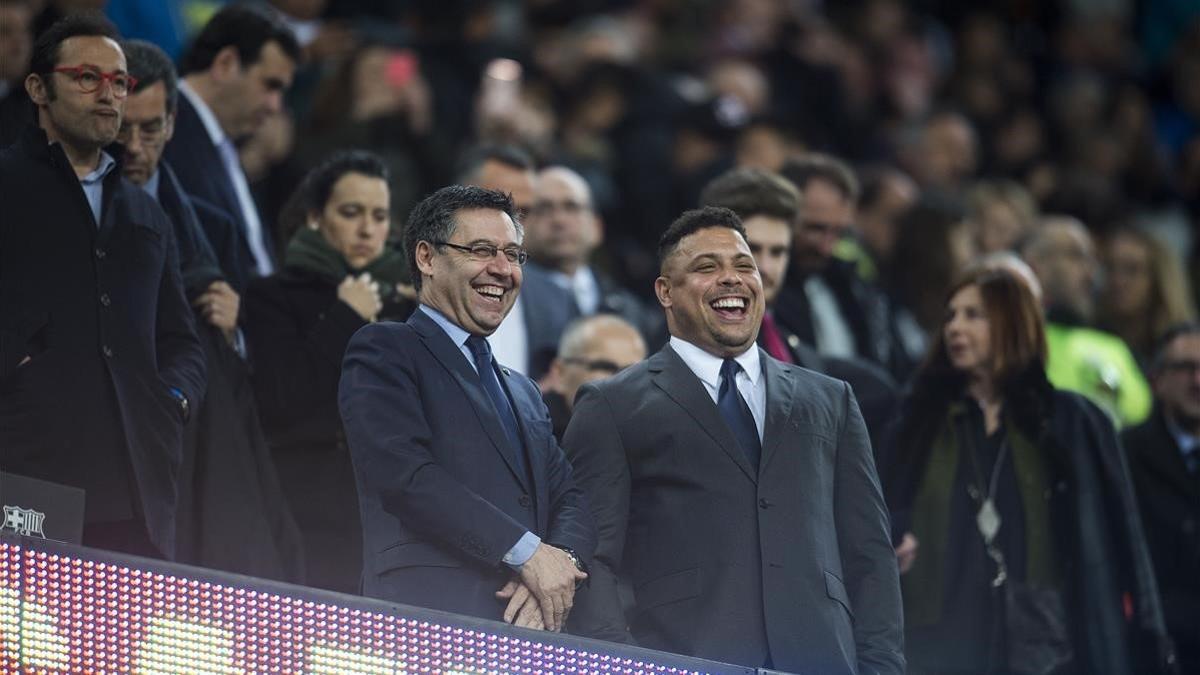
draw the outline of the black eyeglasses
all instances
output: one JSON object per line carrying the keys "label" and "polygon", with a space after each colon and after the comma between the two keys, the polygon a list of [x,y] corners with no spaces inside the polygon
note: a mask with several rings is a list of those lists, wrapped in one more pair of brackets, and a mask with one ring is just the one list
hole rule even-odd
{"label": "black eyeglasses", "polygon": [[578,365],[590,370],[606,372],[610,374],[616,374],[624,368],[611,361],[602,359],[592,360],[581,358],[570,357],[560,359],[564,363]]}
{"label": "black eyeglasses", "polygon": [[436,241],[432,244],[439,246],[446,246],[465,253],[470,259],[481,262],[493,260],[499,251],[511,264],[524,265],[529,257],[526,250],[518,246],[499,247],[493,244],[482,242],[472,244],[468,246],[459,245],[443,241]]}
{"label": "black eyeglasses", "polygon": [[1174,373],[1184,373],[1189,374],[1200,372],[1200,361],[1190,360],[1173,360],[1163,362],[1161,366],[1162,370]]}

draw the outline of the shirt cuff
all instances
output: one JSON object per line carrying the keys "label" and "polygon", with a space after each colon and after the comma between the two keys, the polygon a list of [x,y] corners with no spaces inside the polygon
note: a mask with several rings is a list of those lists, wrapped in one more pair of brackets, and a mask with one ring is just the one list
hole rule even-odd
{"label": "shirt cuff", "polygon": [[503,562],[513,568],[514,570],[519,571],[520,567],[532,557],[537,548],[541,543],[541,539],[536,535],[531,532],[526,532],[521,538],[503,557]]}

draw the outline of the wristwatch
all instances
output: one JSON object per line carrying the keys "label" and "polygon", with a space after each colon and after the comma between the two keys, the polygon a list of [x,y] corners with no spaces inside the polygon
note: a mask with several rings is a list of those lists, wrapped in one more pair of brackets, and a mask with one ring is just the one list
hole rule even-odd
{"label": "wristwatch", "polygon": [[[564,552],[576,568],[587,575],[589,571],[587,566],[574,550],[568,547],[555,544],[549,544],[552,546]],[[576,587],[585,582],[587,580],[581,580],[576,583]]]}

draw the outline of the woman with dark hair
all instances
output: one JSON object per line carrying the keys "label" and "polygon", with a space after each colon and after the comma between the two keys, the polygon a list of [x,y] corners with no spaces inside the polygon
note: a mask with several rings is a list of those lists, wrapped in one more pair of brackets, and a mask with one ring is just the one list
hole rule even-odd
{"label": "woman with dark hair", "polygon": [[1028,285],[1007,270],[976,269],[950,287],[943,322],[881,460],[903,576],[907,655],[910,673],[1098,673],[1161,672],[1169,650],[1152,571],[1124,456],[1107,416],[1080,396],[1052,389],[1044,374],[1046,343],[1041,309]]}
{"label": "woman with dark hair", "polygon": [[414,306],[401,292],[407,279],[403,254],[388,246],[390,196],[386,168],[374,154],[358,151],[337,153],[308,174],[285,209],[284,217],[302,221],[287,247],[282,270],[271,277],[255,279],[245,295],[244,324],[249,345],[255,395],[282,484],[306,544],[307,585],[352,593],[357,592],[361,567],[361,538],[355,482],[336,401],[342,360],[348,340],[363,324],[384,319],[405,319]]}

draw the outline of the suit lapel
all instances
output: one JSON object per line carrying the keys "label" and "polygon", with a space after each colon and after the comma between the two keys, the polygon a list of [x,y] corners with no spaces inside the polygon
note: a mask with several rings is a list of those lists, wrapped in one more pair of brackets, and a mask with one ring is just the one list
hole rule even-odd
{"label": "suit lapel", "polygon": [[764,366],[764,376],[766,380],[766,411],[760,473],[767,468],[773,456],[788,438],[787,427],[794,405],[795,393],[794,374],[780,362],[772,358],[760,349],[760,358]]}
{"label": "suit lapel", "polygon": [[546,500],[549,492],[543,488],[546,482],[544,470],[547,465],[541,458],[541,453],[545,443],[544,439],[539,443],[535,441],[531,422],[536,416],[537,406],[545,405],[541,400],[533,401],[528,397],[526,388],[517,385],[512,378],[522,376],[501,365],[499,379],[512,401],[521,436],[525,446],[531,479],[533,483],[531,487],[536,503],[536,512],[540,524],[542,515],[548,513]]}
{"label": "suit lapel", "polygon": [[512,453],[520,450],[509,447],[501,422],[476,373],[461,352],[438,325],[419,308],[412,314],[407,323],[417,331],[426,346],[449,373],[464,392],[493,445],[520,484],[528,488],[528,479],[523,476]]}
{"label": "suit lapel", "polygon": [[652,380],[663,392],[687,412],[702,430],[706,432],[752,482],[757,482],[757,477],[743,451],[722,418],[718,409],[701,382],[683,360],[667,345],[650,359],[649,368],[654,373]]}
{"label": "suit lapel", "polygon": [[1159,438],[1158,442],[1147,444],[1147,447],[1133,450],[1144,453],[1146,460],[1163,481],[1171,485],[1182,494],[1190,495],[1196,492],[1196,482],[1188,470],[1180,448],[1170,430],[1162,413],[1156,413],[1154,432]]}

